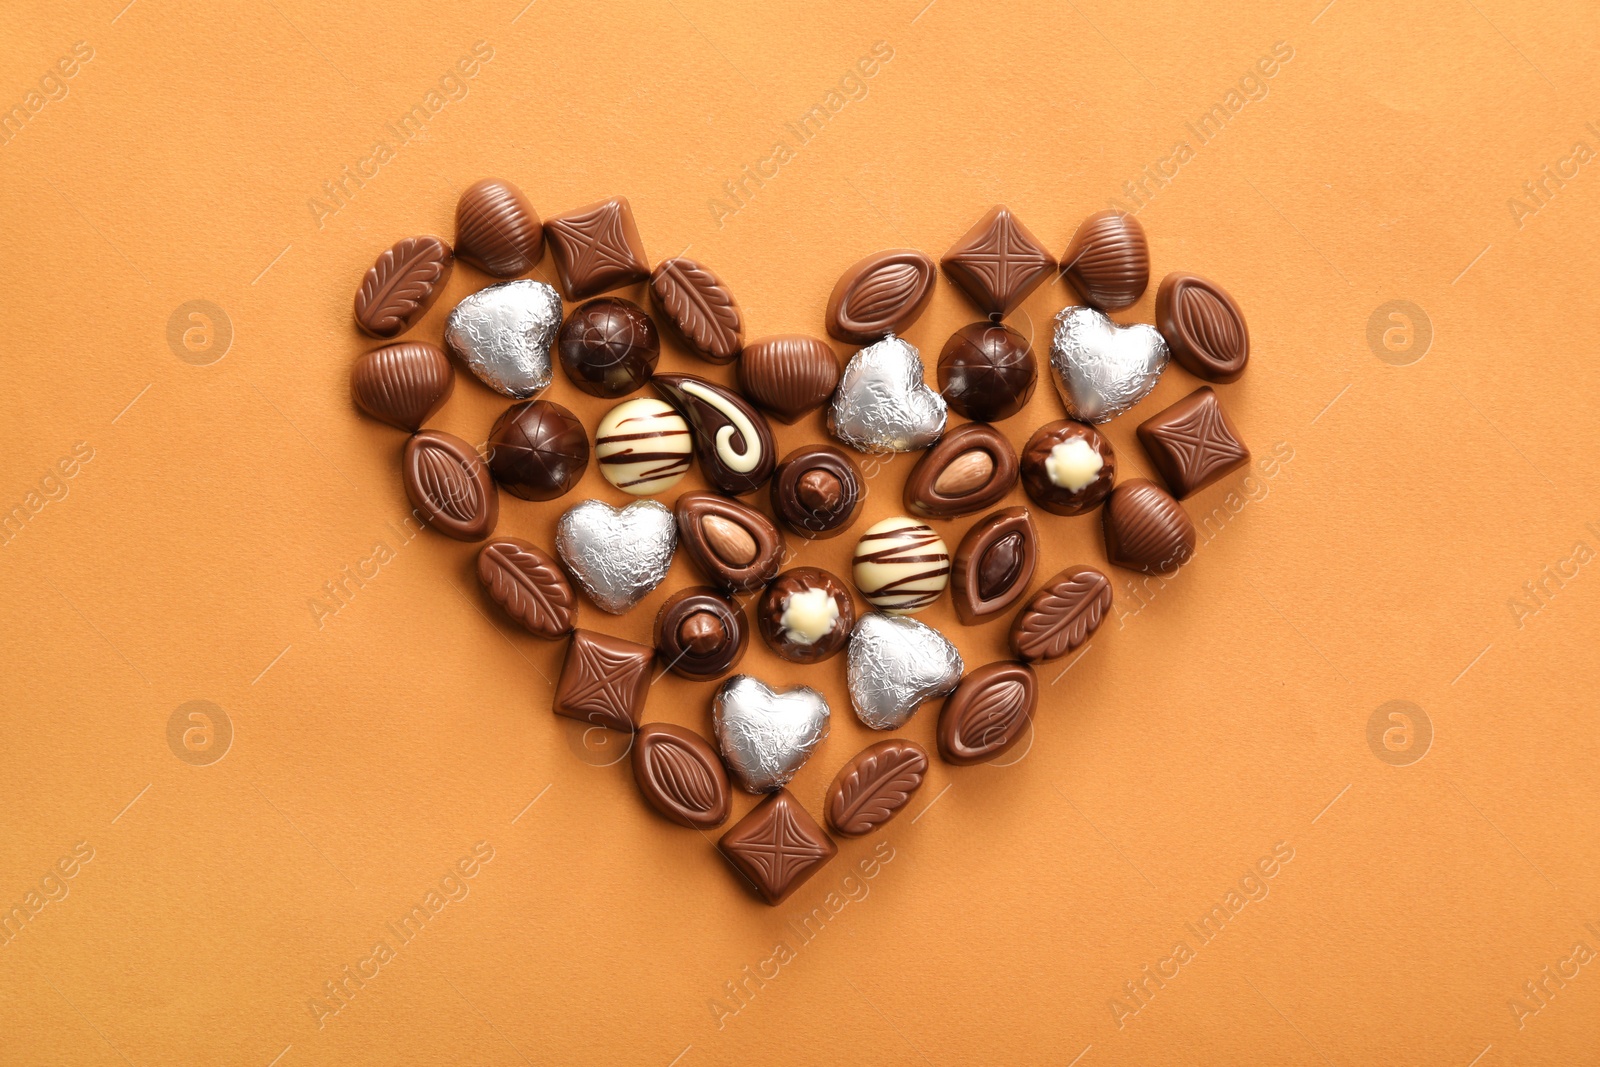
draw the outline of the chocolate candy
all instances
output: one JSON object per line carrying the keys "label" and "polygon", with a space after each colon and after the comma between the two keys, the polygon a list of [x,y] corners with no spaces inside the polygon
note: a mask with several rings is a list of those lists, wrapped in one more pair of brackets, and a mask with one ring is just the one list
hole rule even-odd
{"label": "chocolate candy", "polygon": [[856,262],[841,275],[830,296],[825,315],[828,333],[840,341],[864,345],[905,329],[918,318],[929,302],[937,277],[937,267],[927,255],[914,249],[892,249],[875,253]]}
{"label": "chocolate candy", "polygon": [[556,714],[586,722],[594,726],[630,733],[637,727],[650,684],[655,653],[652,649],[620,638],[579,628],[573,632],[553,697],[553,710]]}
{"label": "chocolate candy", "polygon": [[488,178],[477,182],[464,191],[458,201],[456,216],[457,237],[455,251],[464,260],[493,276],[511,278],[528,271],[540,261],[544,251],[544,235],[540,220],[531,203],[515,185],[500,179]]}
{"label": "chocolate candy", "polygon": [[856,618],[855,606],[848,590],[839,578],[821,568],[801,567],[782,572],[764,590],[757,609],[757,622],[765,642],[780,658],[797,663],[816,663],[830,658],[843,650],[848,643]]}
{"label": "chocolate candy", "polygon": [[942,350],[937,367],[937,379],[941,393],[951,408],[972,421],[991,421],[1007,418],[1021,410],[1032,396],[1037,382],[1037,366],[1026,339],[1013,328],[992,322],[978,322],[963,327],[953,334]]}
{"label": "chocolate candy", "polygon": [[523,400],[536,395],[550,385],[552,374],[550,348],[561,323],[562,306],[560,296],[552,286],[526,278],[487,287],[467,296],[448,314],[444,334],[445,345],[487,386],[504,395]]}
{"label": "chocolate candy", "polygon": [[1094,568],[1080,566],[1064,570],[1051,579],[1016,616],[1009,634],[1010,649],[1019,659],[1030,662],[1056,659],[1074,650],[1090,637],[1102,622],[1112,603],[1111,585],[1106,576]]}
{"label": "chocolate candy", "polygon": [[651,723],[640,727],[635,736],[631,759],[635,782],[646,801],[663,817],[682,826],[703,830],[715,828],[727,820],[731,806],[731,792],[726,773],[712,746],[695,732],[667,723]]}
{"label": "chocolate candy", "polygon": [[660,262],[651,275],[650,287],[657,308],[676,328],[688,347],[710,362],[721,364],[729,363],[739,356],[742,344],[742,320],[739,308],[726,288],[713,272],[691,259],[677,257]]}
{"label": "chocolate candy", "polygon": [[1068,415],[1083,422],[1104,423],[1134,406],[1154,388],[1169,359],[1169,349],[1158,331],[1146,324],[1119,325],[1094,308],[1069,307],[1057,314],[1051,349],[1051,366]]}
{"label": "chocolate candy", "polygon": [[853,579],[864,598],[874,607],[892,615],[908,615],[922,610],[937,600],[949,580],[950,560],[945,543],[929,526],[918,520],[901,516],[888,518],[870,527],[859,540],[853,556]]}
{"label": "chocolate candy", "polygon": [[715,679],[728,671],[742,659],[749,640],[744,612],[710,587],[689,587],[673,595],[663,604],[655,622],[653,640],[660,657],[668,669],[683,677],[703,681]]}
{"label": "chocolate candy", "polygon": [[1004,206],[996,206],[980,219],[943,257],[942,264],[949,277],[959,285],[984,313],[998,319],[1010,313],[1056,269],[1056,261],[1026,227]]}
{"label": "chocolate candy", "polygon": [[840,374],[837,357],[827,343],[802,335],[780,335],[761,338],[745,346],[741,355],[738,368],[740,387],[751,400],[770,411],[785,423],[791,423],[825,403],[835,390]]}
{"label": "chocolate candy", "polygon": [[829,789],[825,815],[834,832],[847,836],[865,835],[890,821],[922,785],[929,763],[926,751],[914,741],[895,738],[874,743],[863,750],[841,768]]}
{"label": "chocolate candy", "polygon": [[790,528],[808,539],[825,539],[838,535],[854,521],[864,492],[860,471],[845,453],[829,445],[807,445],[796,449],[787,455],[775,470],[770,491],[773,510]]}
{"label": "chocolate candy", "polygon": [[576,595],[555,558],[527,541],[512,537],[501,536],[490,540],[479,552],[476,570],[481,586],[507,615],[533,635],[547,639],[556,639],[572,631],[577,617]]}
{"label": "chocolate candy", "polygon": [[688,472],[692,461],[693,445],[688,425],[665,401],[652,397],[639,397],[617,404],[601,420],[596,430],[595,451],[602,475],[612,485],[634,495],[653,495],[672,487]]}
{"label": "chocolate candy", "polygon": [[411,433],[421,429],[423,423],[441,408],[453,391],[454,377],[448,358],[440,348],[428,342],[408,341],[386,345],[363,354],[352,367],[351,386],[353,400],[366,414]]}
{"label": "chocolate candy", "polygon": [[1107,554],[1111,562],[1127,568],[1153,574],[1169,574],[1191,559],[1197,543],[1197,529],[1179,503],[1163,489],[1145,479],[1130,479],[1117,486],[1108,499],[1102,514]]}
{"label": "chocolate candy", "polygon": [[866,452],[905,452],[927,447],[944,431],[947,416],[945,400],[925,384],[923,365],[917,348],[893,336],[858,351],[849,361],[834,394],[828,417],[829,431],[850,446]]}
{"label": "chocolate candy", "polygon": [[621,298],[602,298],[585,303],[572,312],[560,329],[557,339],[557,349],[562,367],[573,385],[591,395],[610,399],[634,391],[651,378],[659,359],[660,343],[654,323],[638,305]]}
{"label": "chocolate candy", "polygon": [[545,230],[563,289],[569,299],[583,299],[607,290],[645,280],[649,275],[649,266],[629,203],[625,198],[615,197],[545,220]]}
{"label": "chocolate candy", "polygon": [[946,762],[957,765],[970,765],[993,760],[1008,750],[1023,736],[1031,722],[1037,701],[1037,680],[1027,663],[997,662],[985,665],[968,674],[946,701],[940,713],[937,736],[939,753]]}
{"label": "chocolate candy", "polygon": [[718,849],[752,889],[769,905],[779,905],[837,853],[837,847],[788,790],[780,790],[755,807],[719,840]]}
{"label": "chocolate candy", "polygon": [[973,625],[1007,609],[1026,592],[1037,564],[1038,552],[1038,535],[1028,508],[1010,507],[993,513],[975,523],[961,541],[954,558],[952,596],[958,615],[964,624]]}
{"label": "chocolate candy", "polygon": [[425,235],[400,240],[381,254],[365,275],[355,297],[354,312],[357,325],[371,336],[387,339],[403,333],[423,317],[445,288],[454,265],[454,253],[448,244],[436,236]]}
{"label": "chocolate candy", "polygon": [[908,477],[904,487],[904,502],[907,510],[921,517],[948,518],[981,510],[999,501],[1016,483],[1019,468],[1016,454],[1004,436],[987,424],[969,422],[948,433],[920,458]]}
{"label": "chocolate candy", "polygon": [[1242,375],[1249,358],[1249,334],[1243,315],[1233,298],[1218,285],[1193,274],[1171,273],[1161,282],[1156,299],[1156,322],[1175,359],[1189,372],[1203,379],[1218,383],[1232,382]]}
{"label": "chocolate candy", "polygon": [[1056,515],[1079,515],[1099,505],[1113,488],[1116,464],[1110,442],[1091,426],[1071,420],[1061,420],[1041,426],[1027,442],[1020,459],[1021,478],[1028,496],[1043,509]]}
{"label": "chocolate candy", "polygon": [[1144,230],[1133,216],[1111,208],[1092,215],[1081,224],[1060,262],[1064,275],[1089,304],[1106,311],[1124,309],[1136,303],[1147,287],[1149,276],[1149,252]]}
{"label": "chocolate candy", "polygon": [[915,620],[870,612],[859,618],[852,635],[847,658],[847,686],[856,715],[867,727],[882,730],[898,729],[928,700],[951,692],[959,683],[964,667],[961,655],[939,631]]}
{"label": "chocolate candy", "polygon": [[680,539],[687,552],[707,578],[720,588],[729,592],[748,592],[758,589],[776,574],[782,561],[783,541],[775,526],[765,515],[743,504],[709,492],[693,491],[680,495],[674,508]]}
{"label": "chocolate candy", "polygon": [[567,569],[598,607],[611,614],[621,614],[635,605],[665,579],[676,548],[676,532],[671,511],[654,500],[638,500],[619,510],[591,498],[568,509],[557,523],[556,550]]}
{"label": "chocolate candy", "polygon": [[805,685],[776,692],[752,676],[741,674],[731,677],[720,685],[713,697],[713,727],[719,748],[734,780],[748,793],[776,791],[788,783],[829,731],[830,709],[821,694]]}
{"label": "chocolate candy", "polygon": [[405,490],[418,515],[436,530],[456,540],[478,541],[487,537],[493,530],[498,518],[498,497],[487,466],[472,446],[460,438],[441,431],[423,430],[408,439],[402,455],[402,473]]}
{"label": "chocolate candy", "polygon": [[589,460],[589,444],[583,425],[567,408],[549,401],[533,400],[511,405],[495,422],[488,439],[490,471],[496,482],[521,499],[540,501],[554,499],[566,493],[581,479]]}
{"label": "chocolate candy", "polygon": [[1248,464],[1249,452],[1213,390],[1204,386],[1144,422],[1138,427],[1137,434],[1153,464],[1176,497],[1181,500]]}
{"label": "chocolate candy", "polygon": [[706,479],[724,493],[738,495],[753,491],[769,480],[776,463],[774,438],[767,420],[738,394],[707,380],[692,375],[659,375],[652,382],[658,393],[684,417],[694,434],[697,455]]}

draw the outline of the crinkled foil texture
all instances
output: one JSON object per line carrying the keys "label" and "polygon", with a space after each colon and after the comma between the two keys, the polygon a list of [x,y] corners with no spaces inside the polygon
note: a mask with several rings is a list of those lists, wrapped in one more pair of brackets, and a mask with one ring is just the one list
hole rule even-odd
{"label": "crinkled foil texture", "polygon": [[754,793],[777,791],[788,783],[829,731],[830,710],[826,701],[818,691],[802,685],[777,693],[751,675],[737,674],[724,681],[713,698],[713,729],[727,767],[742,789]]}
{"label": "crinkled foil texture", "polygon": [[464,298],[448,315],[444,336],[446,346],[484,383],[501,394],[518,399],[532,398],[549,386],[552,376],[551,348],[562,321],[562,300],[554,287],[526,278],[487,287]]}
{"label": "crinkled foil texture", "polygon": [[847,686],[856,715],[868,727],[881,730],[896,729],[908,721],[924,701],[953,692],[964,672],[964,663],[958,651],[938,630],[912,619],[870,612],[858,619],[848,649]]}
{"label": "crinkled foil texture", "polygon": [[1051,364],[1059,391],[1070,416],[1081,421],[1103,424],[1134,406],[1153,389],[1169,360],[1169,348],[1157,329],[1147,324],[1120,327],[1098,309],[1076,306],[1066,308],[1056,316],[1051,349]]}
{"label": "crinkled foil texture", "polygon": [[924,381],[924,368],[918,350],[906,341],[890,335],[852,355],[840,379],[829,412],[829,429],[836,437],[860,451],[880,453],[914,451],[931,445],[944,431],[947,416],[946,401]]}
{"label": "crinkled foil texture", "polygon": [[666,576],[676,545],[676,528],[671,510],[655,500],[636,501],[619,510],[597,500],[586,500],[568,509],[557,523],[556,548],[565,566],[599,608],[613,614],[625,612],[657,586]]}

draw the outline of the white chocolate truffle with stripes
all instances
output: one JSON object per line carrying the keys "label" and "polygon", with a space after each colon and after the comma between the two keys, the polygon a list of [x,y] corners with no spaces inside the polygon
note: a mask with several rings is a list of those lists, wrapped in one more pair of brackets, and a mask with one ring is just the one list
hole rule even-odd
{"label": "white chocolate truffle with stripes", "polygon": [[951,563],[946,544],[932,528],[917,519],[900,516],[883,520],[869,528],[857,543],[853,558],[853,578],[863,597],[874,607],[892,615],[909,615],[924,609],[936,601],[949,582]]}
{"label": "white chocolate truffle with stripes", "polygon": [[641,397],[618,404],[604,416],[597,427],[595,453],[601,473],[610,484],[631,494],[644,496],[659,493],[673,486],[687,473],[692,460],[693,440],[687,423],[669,404],[657,398]]}

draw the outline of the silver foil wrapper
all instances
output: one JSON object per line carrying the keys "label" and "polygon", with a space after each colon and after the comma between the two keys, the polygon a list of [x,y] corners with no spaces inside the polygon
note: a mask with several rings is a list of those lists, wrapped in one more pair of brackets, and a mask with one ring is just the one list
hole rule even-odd
{"label": "silver foil wrapper", "polygon": [[951,693],[960,681],[965,667],[959,652],[938,630],[912,619],[870,612],[858,619],[848,649],[847,686],[857,717],[869,728],[888,731],[904,725],[925,701]]}
{"label": "silver foil wrapper", "polygon": [[588,499],[568,509],[559,519],[555,545],[563,564],[596,605],[608,613],[621,614],[634,606],[665,578],[673,557],[677,535],[672,511],[654,500],[636,501],[619,510],[599,501]]}
{"label": "silver foil wrapper", "polygon": [[446,321],[444,340],[449,351],[464,362],[481,381],[499,393],[517,399],[529,399],[545,389],[552,380],[551,348],[562,321],[562,300],[557,291],[546,283],[525,279],[494,285],[467,296],[452,310]]}
{"label": "silver foil wrapper", "polygon": [[929,446],[944,432],[947,416],[946,401],[924,381],[924,368],[918,350],[906,341],[891,335],[855,353],[847,364],[831,402],[828,419],[830,432],[847,444],[861,451],[882,453],[914,451]]}
{"label": "silver foil wrapper", "polygon": [[1097,309],[1077,306],[1065,308],[1056,317],[1051,349],[1051,364],[1057,386],[1070,417],[1095,424],[1107,422],[1135,405],[1154,388],[1169,360],[1169,347],[1155,327],[1146,324],[1118,325]]}
{"label": "silver foil wrapper", "polygon": [[723,682],[713,697],[713,730],[721,753],[736,783],[748,793],[774,792],[787,784],[829,732],[830,710],[825,698],[815,690],[801,685],[777,693],[753,676],[737,674]]}

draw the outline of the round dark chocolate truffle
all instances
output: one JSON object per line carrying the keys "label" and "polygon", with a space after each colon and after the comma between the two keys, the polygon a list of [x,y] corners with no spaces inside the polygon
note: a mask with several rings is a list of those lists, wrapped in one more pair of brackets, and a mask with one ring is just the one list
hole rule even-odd
{"label": "round dark chocolate truffle", "polygon": [[757,621],[764,640],[777,655],[792,662],[810,664],[828,659],[846,648],[856,620],[855,606],[847,587],[839,578],[820,568],[800,567],[781,573],[768,585],[761,598],[757,612]]}
{"label": "round dark chocolate truffle", "polygon": [[710,587],[698,586],[683,590],[669,598],[660,609],[654,626],[654,642],[663,663],[676,674],[694,680],[712,680],[728,672],[741,660],[748,643],[748,631],[743,610]]}
{"label": "round dark chocolate truffle", "polygon": [[797,533],[808,539],[825,539],[839,534],[854,521],[864,492],[861,475],[853,460],[839,449],[826,445],[809,445],[793,450],[778,464],[770,484],[770,497],[775,514]]}
{"label": "round dark chocolate truffle", "polygon": [[622,298],[600,298],[583,304],[573,311],[560,329],[556,345],[560,362],[569,379],[581,390],[594,396],[615,398],[638,389],[651,378],[659,358],[660,344],[657,330],[652,320],[637,304]]}
{"label": "round dark chocolate truffle", "polygon": [[1026,339],[1016,330],[999,323],[984,321],[964,326],[953,334],[942,350],[937,367],[937,382],[949,406],[959,414],[974,421],[993,421],[1009,417],[1021,410],[1032,396],[1037,380],[1037,366]]}
{"label": "round dark chocolate truffle", "polygon": [[1070,420],[1059,420],[1039,428],[1028,441],[1020,457],[1021,479],[1028,496],[1045,511],[1060,515],[1080,515],[1099,505],[1111,491],[1115,476],[1115,457],[1110,443],[1092,426]]}
{"label": "round dark chocolate truffle", "polygon": [[528,500],[540,501],[553,499],[567,493],[581,478],[588,464],[590,449],[584,426],[570,410],[551,401],[529,400],[511,405],[496,421],[488,439],[490,472],[494,480],[515,496]]}

